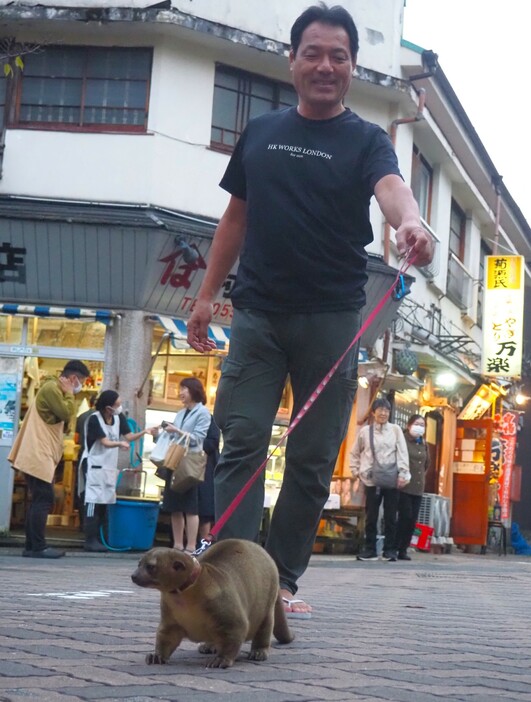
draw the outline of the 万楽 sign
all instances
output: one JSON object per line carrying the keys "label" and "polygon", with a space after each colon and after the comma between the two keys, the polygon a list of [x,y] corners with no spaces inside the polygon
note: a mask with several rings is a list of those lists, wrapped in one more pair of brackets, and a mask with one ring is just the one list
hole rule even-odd
{"label": "\u4e07\u697d sign", "polygon": [[519,377],[521,373],[523,344],[524,282],[524,260],[522,256],[509,255],[486,256],[484,295],[482,374],[487,376],[506,377]]}

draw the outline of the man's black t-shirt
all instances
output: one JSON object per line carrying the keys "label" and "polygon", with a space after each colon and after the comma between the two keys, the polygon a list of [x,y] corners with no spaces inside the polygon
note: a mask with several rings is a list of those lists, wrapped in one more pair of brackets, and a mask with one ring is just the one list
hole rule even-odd
{"label": "man's black t-shirt", "polygon": [[247,202],[247,230],[232,298],[235,307],[277,312],[332,311],[355,309],[364,305],[367,255],[364,248],[373,238],[369,215],[369,205],[376,183],[387,174],[400,175],[396,156],[389,138],[381,128],[360,118],[349,110],[330,120],[311,120],[301,117],[295,107],[265,114],[249,122],[236,147],[220,185],[231,194]]}
{"label": "man's black t-shirt", "polygon": [[[103,438],[106,436],[96,415],[92,414],[89,418],[87,424],[87,431],[86,435],[87,441],[87,446],[89,451],[96,440]],[[131,429],[124,414],[120,414],[119,417],[120,422],[119,427],[120,436],[124,436],[129,433],[131,433]]]}

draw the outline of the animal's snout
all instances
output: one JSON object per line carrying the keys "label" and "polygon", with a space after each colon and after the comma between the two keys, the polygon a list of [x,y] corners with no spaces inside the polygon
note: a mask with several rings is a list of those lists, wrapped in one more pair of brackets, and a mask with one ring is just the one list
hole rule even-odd
{"label": "animal's snout", "polygon": [[142,587],[145,583],[145,577],[142,576],[142,572],[141,571],[138,567],[133,573],[131,576],[132,582]]}

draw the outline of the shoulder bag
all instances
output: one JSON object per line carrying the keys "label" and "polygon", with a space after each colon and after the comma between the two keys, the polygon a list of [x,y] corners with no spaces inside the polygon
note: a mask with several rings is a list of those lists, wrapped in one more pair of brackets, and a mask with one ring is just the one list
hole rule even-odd
{"label": "shoulder bag", "polygon": [[374,425],[371,423],[369,430],[370,445],[373,457],[372,481],[376,487],[387,489],[396,489],[398,481],[398,465],[396,461],[388,464],[382,464],[378,462],[375,451],[374,444]]}
{"label": "shoulder bag", "polygon": [[207,457],[204,451],[193,452],[189,450],[190,435],[187,434],[184,448],[184,454],[181,458],[177,466],[173,471],[170,484],[170,489],[177,493],[183,493],[187,491],[204,480]]}

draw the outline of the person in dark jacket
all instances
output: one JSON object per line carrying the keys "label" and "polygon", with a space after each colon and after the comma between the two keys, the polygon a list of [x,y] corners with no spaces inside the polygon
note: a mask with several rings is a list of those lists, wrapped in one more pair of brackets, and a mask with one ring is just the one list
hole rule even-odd
{"label": "person in dark jacket", "polygon": [[205,539],[209,534],[215,519],[214,496],[214,473],[219,457],[220,431],[212,417],[207,434],[203,443],[203,449],[207,456],[207,461],[205,471],[205,479],[198,487],[198,498],[199,496],[198,510],[200,523],[199,528],[199,540]]}
{"label": "person in dark jacket", "polygon": [[398,518],[396,538],[396,549],[398,553],[398,560],[410,561],[411,557],[407,553],[418,517],[422,496],[424,492],[425,474],[429,466],[429,454],[424,438],[426,424],[424,418],[418,414],[412,414],[409,419],[404,433],[408,450],[411,479],[409,483],[400,490],[398,506]]}

